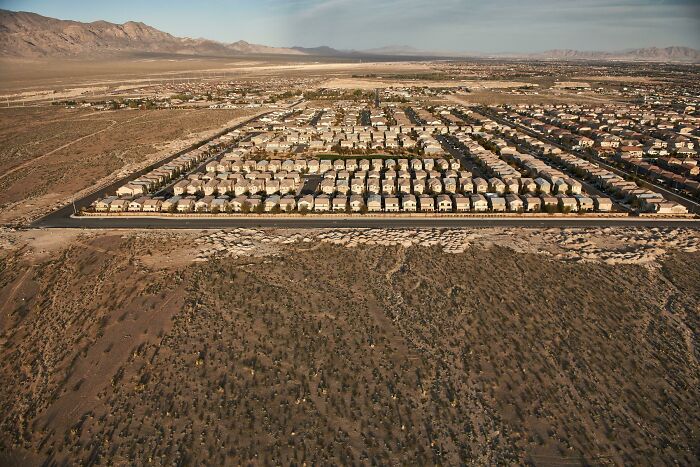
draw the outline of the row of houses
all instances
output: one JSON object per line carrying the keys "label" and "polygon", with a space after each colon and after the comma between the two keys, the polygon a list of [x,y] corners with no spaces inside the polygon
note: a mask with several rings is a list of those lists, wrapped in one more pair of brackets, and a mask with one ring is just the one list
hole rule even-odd
{"label": "row of houses", "polygon": [[590,180],[604,191],[622,199],[637,205],[643,210],[663,214],[686,214],[688,209],[678,203],[665,199],[663,195],[654,191],[638,186],[635,182],[628,180],[608,170],[586,160],[569,153],[564,153],[549,156],[563,165],[579,173]]}
{"label": "row of houses", "polygon": [[178,212],[182,213],[199,212],[290,212],[294,211],[309,212],[327,212],[331,211],[360,212],[534,212],[542,210],[560,210],[565,212],[590,211],[609,212],[612,208],[612,202],[607,198],[581,196],[522,196],[511,194],[500,196],[494,193],[465,195],[455,194],[451,195],[443,194],[437,196],[404,194],[400,196],[386,196],[371,194],[367,196],[357,195],[346,196],[310,195],[296,197],[291,195],[250,196],[222,197],[206,196],[199,199],[191,196],[174,196],[168,199],[141,197],[131,200],[127,200],[112,196],[99,200],[93,204],[94,211],[99,213],[116,212]]}
{"label": "row of houses", "polygon": [[[547,158],[551,159],[578,173],[582,176],[589,179],[604,191],[636,206],[641,210],[664,214],[687,214],[687,208],[676,202],[668,200],[660,193],[638,186],[635,182],[627,180],[611,171],[569,153],[565,153],[557,148],[557,150],[547,151]],[[535,139],[514,130],[507,128],[503,131],[510,132],[514,140],[522,145],[542,149],[542,145],[534,144]]]}
{"label": "row of houses", "polygon": [[364,158],[337,158],[309,159],[305,158],[260,160],[247,159],[243,157],[227,154],[221,160],[208,163],[205,167],[207,172],[216,173],[234,172],[232,173],[257,171],[275,173],[281,171],[288,171],[307,172],[313,174],[324,173],[331,170],[340,171],[353,171],[358,170],[363,171],[402,170],[459,170],[461,165],[458,159],[434,158],[374,158],[370,159]]}
{"label": "row of houses", "polygon": [[556,108],[550,106],[524,105],[515,107],[505,106],[518,114],[526,117],[521,122],[543,133],[560,139],[575,146],[617,150],[621,153],[634,154],[640,153],[644,154],[677,153],[686,157],[695,155],[693,134],[699,134],[698,117],[658,108],[642,108],[630,105],[597,107],[574,105],[569,105]]}
{"label": "row of houses", "polygon": [[229,144],[232,139],[230,135],[223,135],[193,150],[181,155],[116,189],[117,196],[126,197],[130,197],[143,195],[153,191],[192,169],[207,158],[213,150],[225,144]]}

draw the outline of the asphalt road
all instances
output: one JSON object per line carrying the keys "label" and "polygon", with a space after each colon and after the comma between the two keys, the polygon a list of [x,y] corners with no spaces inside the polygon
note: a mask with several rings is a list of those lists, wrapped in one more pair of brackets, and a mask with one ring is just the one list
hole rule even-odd
{"label": "asphalt road", "polygon": [[142,228],[151,229],[209,229],[247,227],[304,228],[478,228],[501,227],[545,228],[584,227],[620,227],[669,228],[684,227],[700,229],[700,220],[651,219],[641,218],[556,218],[458,218],[437,217],[431,218],[364,217],[360,215],[344,218],[313,216],[301,218],[258,218],[252,216],[236,218],[214,217],[206,218],[182,217],[166,218],[116,217],[67,217],[47,219],[36,227],[51,228],[120,229]]}

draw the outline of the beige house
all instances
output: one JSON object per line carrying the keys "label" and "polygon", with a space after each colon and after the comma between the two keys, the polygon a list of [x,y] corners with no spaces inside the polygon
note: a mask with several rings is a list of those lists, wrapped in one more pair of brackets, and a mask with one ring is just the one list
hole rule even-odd
{"label": "beige house", "polygon": [[417,195],[421,195],[425,193],[426,183],[424,179],[413,179],[412,182],[413,193]]}
{"label": "beige house", "polygon": [[442,181],[440,179],[436,178],[432,178],[428,180],[428,185],[429,191],[433,193],[434,194],[438,194],[442,193],[443,189]]}
{"label": "beige house", "polygon": [[418,209],[422,212],[435,212],[435,201],[433,197],[426,194],[422,194],[418,199]]}
{"label": "beige house", "polygon": [[533,212],[537,211],[541,209],[541,200],[539,197],[531,196],[524,196],[524,207],[525,211],[529,212]]}
{"label": "beige house", "polygon": [[474,191],[478,194],[482,194],[487,192],[489,188],[488,182],[484,179],[479,177],[473,179]]}
{"label": "beige house", "polygon": [[264,210],[265,212],[269,212],[273,211],[276,207],[280,207],[280,197],[277,195],[273,195],[267,197],[264,202]]}
{"label": "beige house", "polygon": [[133,212],[139,212],[143,210],[143,206],[145,202],[148,199],[145,197],[140,197],[136,199],[131,201],[128,206],[128,211]]}
{"label": "beige house", "polygon": [[265,183],[265,193],[268,195],[272,195],[276,194],[280,192],[280,182],[277,180],[270,180]]}
{"label": "beige house", "polygon": [[494,212],[504,212],[507,210],[507,206],[505,198],[497,196],[489,196],[487,198],[489,209]]}
{"label": "beige house", "polygon": [[284,212],[290,212],[295,210],[297,206],[296,200],[292,195],[287,195],[282,197],[279,201],[280,209]]}
{"label": "beige house", "polygon": [[408,212],[415,212],[417,209],[417,204],[416,197],[411,194],[403,194],[401,199],[401,203],[403,211]]}
{"label": "beige house", "polygon": [[177,202],[176,207],[177,211],[182,213],[183,212],[191,212],[194,210],[195,204],[194,200],[190,198],[182,198]]}
{"label": "beige house", "polygon": [[301,197],[298,202],[298,208],[301,212],[301,210],[312,211],[314,208],[314,196],[312,195],[306,195],[302,197]]}
{"label": "beige house", "polygon": [[358,178],[353,178],[351,182],[351,193],[356,195],[360,195],[363,194],[365,187],[365,183],[364,179]]}
{"label": "beige house", "polygon": [[395,193],[396,191],[396,184],[395,180],[391,179],[384,179],[386,180],[382,180],[381,184],[382,188],[382,194],[387,195],[391,195]]}
{"label": "beige house", "polygon": [[465,212],[470,211],[471,208],[470,199],[462,195],[457,194],[453,196],[455,209],[458,212]]}
{"label": "beige house", "polygon": [[128,210],[129,202],[128,200],[118,199],[114,199],[109,205],[109,211],[112,212],[124,212]]}
{"label": "beige house", "polygon": [[158,199],[147,199],[143,204],[143,209],[141,209],[145,212],[157,212],[161,211],[162,201]]}
{"label": "beige house", "polygon": [[593,200],[595,209],[600,212],[608,212],[612,211],[613,205],[612,201],[608,198],[602,197],[594,197]]}
{"label": "beige house", "polygon": [[336,184],[334,179],[325,178],[321,181],[320,186],[321,192],[328,195],[332,195],[336,190]]}
{"label": "beige house", "polygon": [[382,212],[382,197],[376,194],[372,194],[368,196],[367,205],[368,211],[373,212]]}
{"label": "beige house", "polygon": [[451,178],[444,178],[443,181],[444,189],[445,193],[452,194],[458,193],[457,192],[457,180],[454,178],[449,177]]}
{"label": "beige house", "polygon": [[332,200],[332,209],[334,212],[338,212],[345,211],[347,207],[348,203],[348,197],[344,195],[336,195]]}
{"label": "beige house", "polygon": [[360,212],[363,208],[364,204],[364,200],[362,196],[358,194],[354,194],[350,196],[350,207],[353,212]]}
{"label": "beige house", "polygon": [[384,197],[384,210],[387,212],[398,212],[400,209],[399,198],[395,196],[388,196]]}
{"label": "beige house", "polygon": [[314,210],[317,212],[327,212],[330,210],[331,206],[330,198],[325,195],[318,195],[314,200]]}
{"label": "beige house", "polygon": [[515,212],[522,211],[524,208],[523,202],[518,195],[512,193],[508,193],[510,194],[505,195],[505,199],[508,211]]}
{"label": "beige house", "polygon": [[470,201],[472,210],[476,212],[483,212],[487,211],[489,207],[488,202],[484,196],[481,193],[478,193],[470,195]]}
{"label": "beige house", "polygon": [[449,195],[442,194],[437,196],[438,211],[443,212],[452,212],[453,208],[453,202]]}

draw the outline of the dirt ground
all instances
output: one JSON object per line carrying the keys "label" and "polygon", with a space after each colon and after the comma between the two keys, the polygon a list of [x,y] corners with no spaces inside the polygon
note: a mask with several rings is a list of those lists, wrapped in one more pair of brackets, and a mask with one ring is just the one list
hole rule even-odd
{"label": "dirt ground", "polygon": [[166,156],[235,123],[253,112],[245,110],[175,109],[159,110],[123,110],[98,112],[91,110],[55,107],[0,109],[0,214],[0,223],[14,222],[45,210],[78,192],[120,172]]}
{"label": "dirt ground", "polygon": [[[500,245],[517,232],[466,231],[470,243],[461,249],[449,248],[458,232],[445,231],[446,243],[404,244],[396,231],[373,234],[359,249],[336,243],[337,231],[318,231],[289,243],[278,242],[264,255],[213,256],[196,263],[198,246],[233,233],[242,246],[253,232],[101,232],[59,231],[55,233],[2,231],[0,263],[0,425],[0,464],[38,465],[45,461],[74,464],[321,464],[364,463],[514,465],[690,465],[697,462],[699,346],[700,256],[682,240],[697,237],[690,231],[675,231],[676,244],[645,262],[609,264],[599,256],[582,262],[571,256],[551,254],[591,237],[586,231],[558,232],[554,229],[534,248],[525,236],[517,251]],[[617,249],[632,236],[641,249],[657,234],[609,230],[593,237],[611,236]],[[297,234],[269,231],[266,241]],[[181,258],[168,266],[159,260],[165,256]],[[592,241],[595,249],[606,249],[605,242]]]}

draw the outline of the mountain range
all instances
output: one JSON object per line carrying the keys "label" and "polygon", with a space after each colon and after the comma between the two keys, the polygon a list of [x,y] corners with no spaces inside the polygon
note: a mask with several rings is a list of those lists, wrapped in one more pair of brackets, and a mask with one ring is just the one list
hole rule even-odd
{"label": "mountain range", "polygon": [[555,59],[560,60],[632,60],[700,63],[700,51],[688,47],[642,48],[612,52],[559,49],[530,54],[488,54],[468,52],[460,53],[421,50],[408,46],[389,46],[359,51],[355,50],[338,50],[327,46],[313,47],[273,47],[240,41],[227,43],[210,40],[174,36],[140,22],[131,21],[121,24],[99,21],[87,23],[51,18],[28,12],[16,12],[0,9],[0,57],[37,59],[44,58],[96,58],[123,54],[162,53],[201,56],[232,56],[265,54],[337,57],[370,56],[422,57]]}

